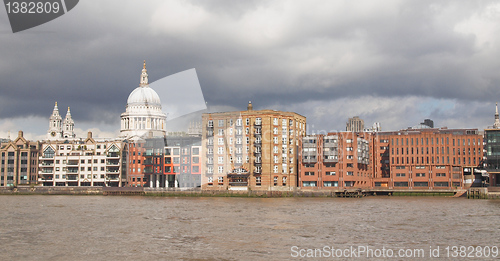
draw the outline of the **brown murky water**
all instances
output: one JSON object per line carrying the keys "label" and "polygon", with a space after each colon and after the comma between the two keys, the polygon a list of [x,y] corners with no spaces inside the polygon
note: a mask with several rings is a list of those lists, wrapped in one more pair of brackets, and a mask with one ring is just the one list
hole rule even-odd
{"label": "brown murky water", "polygon": [[[429,260],[429,247],[440,247],[440,258],[446,257],[445,246],[500,247],[500,201],[480,200],[469,200],[461,198],[395,197],[371,197],[359,199],[312,198],[274,198],[266,199],[244,198],[175,198],[88,196],[0,196],[0,260],[289,260],[301,254],[306,256],[308,249],[345,249],[362,246],[374,249],[423,249],[425,256],[419,260]],[[334,259],[338,260],[349,259],[328,257],[323,251],[321,260]],[[412,260],[416,258],[393,257],[392,260]],[[381,257],[370,260],[389,259]],[[366,259],[361,254],[358,260]],[[452,257],[443,259],[456,260]],[[477,260],[487,260],[483,257]]]}

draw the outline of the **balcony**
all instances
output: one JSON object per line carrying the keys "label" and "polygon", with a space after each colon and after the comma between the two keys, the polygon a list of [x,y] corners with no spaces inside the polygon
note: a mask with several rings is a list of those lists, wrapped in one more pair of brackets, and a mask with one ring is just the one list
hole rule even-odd
{"label": "balcony", "polygon": [[323,160],[323,162],[328,163],[334,163],[338,162],[338,157],[334,156],[325,156]]}
{"label": "balcony", "polygon": [[117,167],[115,168],[106,168],[106,173],[119,173],[119,168]]}
{"label": "balcony", "polygon": [[120,155],[119,152],[110,152],[108,153],[107,153],[106,157],[111,158],[119,158]]}
{"label": "balcony", "polygon": [[69,166],[78,166],[79,164],[78,160],[69,160],[66,165]]}
{"label": "balcony", "polygon": [[54,168],[43,168],[41,171],[42,174],[50,174],[54,172],[53,169]]}
{"label": "balcony", "polygon": [[74,181],[78,180],[78,175],[70,174],[66,176],[66,180],[70,181]]}
{"label": "balcony", "polygon": [[43,167],[50,167],[54,166],[54,162],[53,161],[51,162],[46,162],[44,161],[40,163],[40,166]]}
{"label": "balcony", "polygon": [[305,163],[316,163],[317,161],[317,160],[316,156],[305,156],[302,158],[302,162]]}
{"label": "balcony", "polygon": [[118,166],[119,164],[119,160],[107,160],[106,163],[106,165]]}
{"label": "balcony", "polygon": [[106,180],[113,181],[118,181],[119,179],[119,175],[108,175],[106,179]]}

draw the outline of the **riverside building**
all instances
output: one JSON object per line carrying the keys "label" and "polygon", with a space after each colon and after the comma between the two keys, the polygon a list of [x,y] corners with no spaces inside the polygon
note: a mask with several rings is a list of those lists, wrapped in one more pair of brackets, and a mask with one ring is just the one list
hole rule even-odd
{"label": "riverside building", "polygon": [[464,188],[470,187],[474,180],[474,171],[482,164],[483,156],[483,138],[476,129],[423,128],[425,129],[409,129],[391,132],[378,132],[374,138],[374,163],[373,167],[374,171],[373,188],[404,189],[441,189]]}
{"label": "riverside building", "polygon": [[0,186],[5,187],[11,187],[19,185],[36,185],[38,180],[38,154],[40,146],[39,142],[26,140],[23,136],[23,132],[19,130],[18,137],[14,140],[1,143],[0,148],[1,155],[0,174]]}
{"label": "riverside building", "polygon": [[298,186],[302,189],[341,189],[353,187],[362,188],[370,188],[372,175],[373,173],[371,155],[373,134],[366,132],[337,132],[324,135],[309,135],[302,138],[302,144],[299,156],[299,179]]}
{"label": "riverside building", "polygon": [[128,142],[119,140],[96,140],[92,138],[92,133],[89,132],[87,138],[83,140],[45,141],[41,143],[40,147],[38,181],[43,186],[107,186],[120,187],[126,185],[127,156]]}
{"label": "riverside building", "polygon": [[496,105],[495,118],[494,125],[484,130],[485,152],[485,165],[488,175],[489,181],[489,185],[493,187],[500,187],[500,123],[498,109],[498,105]]}
{"label": "riverside building", "polygon": [[298,160],[298,150],[303,137],[306,133],[306,117],[296,113],[271,110],[254,110],[250,101],[246,111],[223,112],[217,113],[203,113],[202,118],[202,163],[201,167],[202,189],[212,190],[291,190],[297,186]]}

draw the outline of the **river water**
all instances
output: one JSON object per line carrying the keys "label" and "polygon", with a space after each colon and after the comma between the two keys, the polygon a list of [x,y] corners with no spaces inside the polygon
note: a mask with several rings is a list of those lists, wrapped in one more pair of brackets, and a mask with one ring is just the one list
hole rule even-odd
{"label": "river water", "polygon": [[[0,196],[0,260],[276,260],[305,259],[315,251],[315,258],[310,259],[331,260],[366,259],[366,255],[352,252],[352,248],[372,250],[372,260],[416,260],[412,249],[422,249],[424,256],[418,260],[428,260],[433,249],[439,248],[439,260],[458,260],[450,254],[451,246],[478,247],[500,247],[500,200],[469,200],[461,198],[423,197],[369,197],[358,199],[314,198],[189,198],[110,196],[38,196]],[[393,258],[380,256],[383,251],[390,255],[389,249],[393,251]],[[402,248],[407,255],[395,257]],[[491,253],[489,258],[480,257],[476,260],[488,260],[493,258]],[[463,260],[471,258],[457,258]]]}

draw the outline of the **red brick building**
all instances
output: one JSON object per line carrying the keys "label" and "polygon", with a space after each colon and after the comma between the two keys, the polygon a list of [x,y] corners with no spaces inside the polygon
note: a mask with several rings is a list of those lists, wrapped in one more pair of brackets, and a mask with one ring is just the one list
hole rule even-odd
{"label": "red brick building", "polygon": [[373,188],[407,189],[439,189],[462,188],[471,186],[473,178],[472,170],[481,165],[483,154],[483,137],[479,134],[477,129],[464,129],[431,128],[427,129],[410,129],[392,132],[378,132],[374,139],[374,169]]}
{"label": "red brick building", "polygon": [[143,173],[144,167],[143,168],[145,148],[144,149],[145,142],[130,142],[129,145],[129,156],[128,173],[127,178],[129,187],[144,187],[147,183],[147,179]]}
{"label": "red brick building", "polygon": [[324,135],[310,135],[302,138],[302,147],[299,151],[299,175],[298,186],[304,189],[341,189],[354,187],[361,188],[370,188],[372,183],[371,180],[373,172],[371,161],[371,157],[373,134],[366,132],[337,132]]}
{"label": "red brick building", "polygon": [[483,158],[483,137],[479,134],[477,129],[468,129],[426,128],[424,129],[412,129],[390,132],[344,132],[330,133],[326,135],[311,135],[303,138],[300,153],[298,187],[308,190],[317,189],[372,188],[374,189],[411,190],[457,189],[470,187],[474,181],[474,170],[481,166]]}

